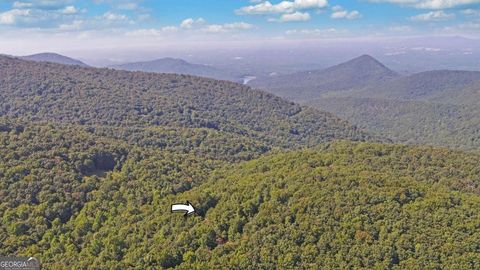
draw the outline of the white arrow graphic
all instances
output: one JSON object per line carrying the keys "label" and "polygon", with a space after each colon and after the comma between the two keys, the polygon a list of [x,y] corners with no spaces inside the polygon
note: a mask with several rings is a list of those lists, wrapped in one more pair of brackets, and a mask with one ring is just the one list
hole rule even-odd
{"label": "white arrow graphic", "polygon": [[178,203],[180,204],[172,204],[171,209],[171,211],[172,213],[177,212],[185,212],[185,216],[195,213],[195,209],[192,204],[191,204],[188,200],[186,204]]}

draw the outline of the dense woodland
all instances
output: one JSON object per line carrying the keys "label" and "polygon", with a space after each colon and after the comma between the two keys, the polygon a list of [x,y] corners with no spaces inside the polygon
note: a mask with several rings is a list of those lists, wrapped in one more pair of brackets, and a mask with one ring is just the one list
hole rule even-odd
{"label": "dense woodland", "polygon": [[[393,145],[378,143],[383,139],[365,133],[328,113],[306,108],[280,98],[233,83],[187,76],[129,72],[30,62],[2,57],[0,63],[0,244],[0,254],[34,256],[40,258],[44,269],[319,269],[480,269],[480,155],[438,148]],[[197,208],[197,214],[188,217],[170,212],[170,204],[189,200]]]}

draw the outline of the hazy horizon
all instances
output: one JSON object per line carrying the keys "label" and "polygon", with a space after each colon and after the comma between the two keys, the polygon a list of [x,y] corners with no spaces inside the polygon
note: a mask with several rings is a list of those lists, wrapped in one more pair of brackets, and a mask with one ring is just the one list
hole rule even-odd
{"label": "hazy horizon", "polygon": [[179,58],[195,63],[225,67],[230,66],[260,66],[263,72],[291,72],[326,67],[352,58],[362,54],[370,54],[399,72],[408,73],[431,69],[478,69],[480,63],[472,58],[478,57],[480,45],[480,0],[449,1],[445,0],[375,0],[357,1],[335,0],[302,0],[270,1],[254,0],[232,1],[203,1],[185,0],[181,2],[168,0],[159,1],[145,0],[126,1],[98,0],[85,1],[71,0],[11,0],[0,2],[0,33],[2,37],[0,53],[19,56],[45,52],[54,52],[78,59],[90,65],[99,67],[169,57]]}
{"label": "hazy horizon", "polygon": [[408,74],[422,71],[444,69],[469,70],[480,70],[480,40],[471,39],[458,36],[433,36],[425,37],[367,38],[357,38],[329,39],[317,40],[313,39],[300,41],[296,40],[254,41],[249,41],[244,45],[232,41],[227,43],[203,43],[209,46],[198,46],[194,48],[188,46],[180,47],[157,46],[132,48],[100,48],[51,50],[47,49],[39,49],[10,55],[20,56],[47,52],[56,53],[80,60],[89,65],[99,67],[104,67],[134,62],[150,61],[168,57],[182,59],[191,63],[215,66],[248,75],[260,76],[272,73],[288,73],[325,68],[351,59],[364,54],[371,55],[392,69],[400,73]]}

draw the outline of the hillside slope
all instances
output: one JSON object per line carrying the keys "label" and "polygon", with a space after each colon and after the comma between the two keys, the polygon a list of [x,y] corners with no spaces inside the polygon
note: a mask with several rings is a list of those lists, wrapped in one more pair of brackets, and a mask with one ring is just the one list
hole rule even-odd
{"label": "hillside slope", "polygon": [[[203,128],[139,127],[82,126],[62,123],[29,123],[16,119],[7,119],[0,117],[0,217],[1,221],[0,226],[0,254],[17,255],[31,245],[48,236],[47,230],[63,224],[77,215],[93,194],[106,184],[105,179],[110,173],[115,174],[122,170],[131,177],[141,181],[146,178],[154,179],[154,193],[164,196],[186,191],[204,182],[212,170],[226,164],[254,158],[271,150],[273,146],[264,144],[245,137]],[[49,257],[43,250],[39,258]],[[148,184],[146,179],[141,185]]]}
{"label": "hillside slope", "polygon": [[429,101],[436,103],[450,104],[461,105],[473,106],[479,104],[480,104],[480,79],[478,76],[475,81],[467,84],[465,88],[459,89],[449,92],[440,93],[429,97]]}
{"label": "hillside slope", "polygon": [[234,134],[243,135],[283,147],[314,145],[326,140],[339,139],[364,140],[367,136],[344,121],[328,113],[300,106],[267,93],[252,90],[248,87],[233,83],[183,75],[132,72],[61,65],[49,63],[36,63],[0,56],[0,115],[15,117],[36,121],[55,121],[88,125],[94,124],[116,126],[171,126],[201,128],[209,128]]}
{"label": "hillside slope", "polygon": [[[460,100],[463,96],[453,96],[445,100],[449,103],[441,103],[420,101],[349,97],[337,97],[317,99],[309,102],[310,106],[329,111],[355,124],[359,127],[370,132],[390,139],[395,142],[444,146],[462,149],[473,150],[480,149],[480,109],[475,105],[455,105],[455,99]],[[473,96],[468,97],[474,102]],[[477,93],[476,98],[480,98]]]}
{"label": "hillside slope", "polygon": [[[142,164],[130,165],[120,172],[110,175],[103,180],[103,187],[89,196],[90,200],[78,215],[64,225],[51,228],[40,242],[26,250],[35,251],[44,250],[44,264],[49,267],[66,267],[87,268],[93,264],[98,268],[205,269],[227,268],[232,269],[306,269],[321,265],[324,269],[479,269],[478,240],[480,236],[479,156],[439,149],[341,142],[331,144],[312,150],[273,155],[215,171],[203,185],[178,195],[160,196],[155,190],[155,170],[162,171],[165,165],[158,164],[145,178],[134,177],[143,171]],[[187,200],[196,205],[199,215],[186,218],[169,212],[169,205]],[[188,174],[188,167],[180,171]]]}
{"label": "hillside slope", "polygon": [[[480,72],[476,71],[444,70],[437,70],[424,72],[398,78],[389,81],[368,86],[362,89],[362,87],[356,87],[356,90],[346,93],[350,96],[377,98],[397,99],[423,101],[430,101],[443,99],[444,103],[448,103],[449,98],[453,98],[461,93],[467,88],[472,86],[476,83],[480,83]],[[346,95],[340,91],[339,96]],[[338,93],[332,93],[333,96]],[[464,102],[468,102],[467,98]]]}

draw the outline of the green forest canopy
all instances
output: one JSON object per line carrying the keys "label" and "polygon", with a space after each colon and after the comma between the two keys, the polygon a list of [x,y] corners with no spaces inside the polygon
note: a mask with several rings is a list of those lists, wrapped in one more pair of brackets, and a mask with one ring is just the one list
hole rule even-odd
{"label": "green forest canopy", "polygon": [[[328,114],[302,107],[273,96],[234,84],[185,76],[147,74],[33,63],[0,58],[0,94],[2,98],[0,124],[0,254],[37,256],[45,269],[159,269],[166,268],[189,269],[312,269],[321,266],[330,269],[478,269],[480,261],[480,171],[478,154],[442,149],[346,141],[327,142],[336,139],[364,140],[371,137]],[[198,211],[197,215],[186,218],[179,214],[170,214],[170,204],[191,201]],[[145,85],[156,85],[142,95]],[[214,118],[217,125],[204,125]],[[153,106],[151,111],[144,111],[148,103]]]}

